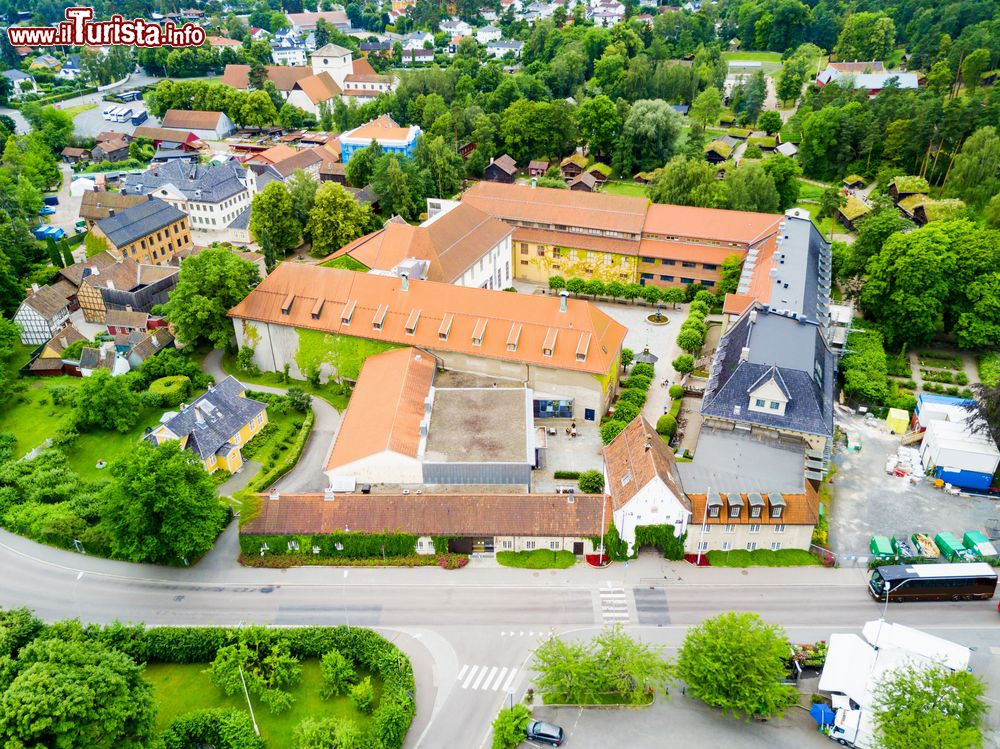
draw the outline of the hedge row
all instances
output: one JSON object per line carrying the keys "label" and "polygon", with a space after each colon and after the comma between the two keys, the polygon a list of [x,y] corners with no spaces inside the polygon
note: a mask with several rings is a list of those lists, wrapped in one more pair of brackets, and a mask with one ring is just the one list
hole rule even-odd
{"label": "hedge row", "polygon": [[277,464],[270,471],[262,471],[249,482],[247,489],[251,492],[258,492],[272,485],[291,470],[296,464],[300,457],[314,422],[314,413],[310,410],[306,415],[298,435],[287,452],[283,461]]}
{"label": "hedge row", "polygon": [[38,104],[43,106],[57,103],[82,96],[88,95],[99,91],[95,86],[85,88],[39,98],[35,99],[25,99],[22,103]]}
{"label": "hedge row", "polygon": [[314,549],[318,549],[314,556],[330,559],[361,559],[410,556],[416,552],[417,535],[404,533],[371,533],[340,531],[329,534],[315,535],[284,535],[278,536],[240,535],[241,552],[248,556],[312,555]]}

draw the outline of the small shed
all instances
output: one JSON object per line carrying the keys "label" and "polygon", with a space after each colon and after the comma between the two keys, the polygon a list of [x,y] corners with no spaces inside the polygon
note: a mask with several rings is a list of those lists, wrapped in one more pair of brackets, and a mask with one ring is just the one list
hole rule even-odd
{"label": "small shed", "polygon": [[569,182],[568,186],[570,190],[576,191],[593,192],[597,185],[597,181],[591,173],[585,171]]}
{"label": "small shed", "polygon": [[988,490],[1000,463],[1000,450],[987,434],[971,434],[966,422],[938,420],[928,423],[920,450],[920,456],[924,469],[938,478],[959,488],[981,491]]}
{"label": "small shed", "polygon": [[908,412],[902,409],[894,408],[890,408],[886,419],[886,423],[892,433],[899,434],[904,434],[907,430],[909,423],[909,416]]}
{"label": "small shed", "polygon": [[856,174],[851,174],[844,178],[843,184],[846,188],[853,189],[861,189],[866,185],[864,177]]}
{"label": "small shed", "polygon": [[855,222],[869,213],[871,209],[864,201],[852,195],[846,201],[837,211],[837,218],[844,227],[852,231],[855,229]]}
{"label": "small shed", "polygon": [[495,182],[508,183],[513,183],[517,168],[516,162],[509,155],[505,154],[494,160],[491,160],[490,164],[486,167],[484,174],[486,180]]}
{"label": "small shed", "polygon": [[930,191],[930,186],[926,179],[918,176],[906,175],[908,176],[896,176],[889,184],[889,192],[894,202],[898,203],[901,200],[909,196],[922,193],[925,194]]}
{"label": "small shed", "polygon": [[574,179],[584,171],[587,165],[587,158],[582,155],[577,153],[567,157],[560,163],[560,172],[563,179],[568,180]]}
{"label": "small shed", "polygon": [[70,186],[70,193],[72,197],[78,197],[82,196],[84,192],[96,190],[96,185],[95,180],[83,178],[78,178],[73,180]]}
{"label": "small shed", "polygon": [[548,170],[550,165],[548,161],[542,160],[531,160],[528,167],[528,173],[530,177],[542,177]]}

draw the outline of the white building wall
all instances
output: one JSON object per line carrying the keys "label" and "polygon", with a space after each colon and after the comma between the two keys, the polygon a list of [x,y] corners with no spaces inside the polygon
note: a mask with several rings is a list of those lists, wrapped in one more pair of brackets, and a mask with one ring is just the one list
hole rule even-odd
{"label": "white building wall", "polygon": [[272,48],[272,58],[275,65],[298,66],[307,66],[307,60],[306,51],[304,47],[296,48],[284,48],[278,49]]}
{"label": "white building wall", "polygon": [[51,322],[45,318],[33,308],[26,304],[22,304],[14,315],[14,320],[21,328],[20,338],[23,345],[40,345],[49,341],[68,319],[68,313],[64,315],[57,315]]}
{"label": "white building wall", "polygon": [[332,480],[335,476],[353,477],[358,484],[371,483],[384,483],[387,477],[391,477],[394,484],[418,484],[423,483],[422,465],[418,459],[387,450],[326,471],[327,476]]}
{"label": "white building wall", "polygon": [[293,90],[286,97],[287,102],[316,116],[319,116],[319,106],[313,103],[311,99],[301,90]]}
{"label": "white building wall", "polygon": [[751,524],[717,525],[706,525],[707,532],[702,536],[702,524],[695,522],[688,527],[688,536],[685,542],[685,553],[697,554],[699,541],[703,541],[706,545],[705,550],[747,550],[750,543],[756,544],[756,549],[771,549],[774,543],[780,544],[780,549],[796,549],[809,550],[814,525],[784,525],[782,533],[776,530],[782,526],[761,525],[759,531],[751,532]]}
{"label": "white building wall", "polygon": [[508,236],[475,262],[457,279],[453,283],[453,285],[492,289],[502,289],[511,286],[511,259],[512,255],[511,246],[511,237]]}
{"label": "white building wall", "polygon": [[613,513],[614,523],[621,538],[628,542],[630,551],[635,541],[636,527],[642,525],[656,525],[669,524],[674,525],[678,536],[683,534],[690,520],[690,514],[679,500],[658,477],[648,483],[622,507]]}

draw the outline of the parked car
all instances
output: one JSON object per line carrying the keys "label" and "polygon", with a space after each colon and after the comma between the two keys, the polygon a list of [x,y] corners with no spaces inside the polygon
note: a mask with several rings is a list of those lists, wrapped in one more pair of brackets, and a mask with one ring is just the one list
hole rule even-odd
{"label": "parked car", "polygon": [[555,746],[562,746],[564,739],[564,732],[561,727],[547,722],[539,721],[532,721],[527,724],[526,729],[527,739]]}
{"label": "parked car", "polygon": [[59,200],[58,196],[52,195],[50,196],[45,196],[43,199],[44,204],[50,206],[54,206],[59,204]]}
{"label": "parked car", "polygon": [[47,205],[42,207],[39,211],[39,215],[45,216],[46,215],[52,215],[56,213],[55,209]]}

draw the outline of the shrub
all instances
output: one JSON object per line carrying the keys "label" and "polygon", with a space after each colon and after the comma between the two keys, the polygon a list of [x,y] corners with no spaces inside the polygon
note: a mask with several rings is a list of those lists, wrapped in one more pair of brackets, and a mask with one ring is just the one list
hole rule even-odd
{"label": "shrub", "polygon": [[574,471],[554,471],[554,478],[559,479],[564,479],[575,480],[580,478],[580,472]]}
{"label": "shrub", "polygon": [[692,372],[694,368],[694,357],[689,354],[684,354],[679,356],[672,362],[672,366],[677,373],[686,374]]}
{"label": "shrub", "polygon": [[1000,381],[1000,354],[992,353],[988,353],[979,357],[978,364],[979,377],[983,385],[987,387],[995,387]]}
{"label": "shrub", "polygon": [[878,330],[858,327],[849,334],[847,352],[843,358],[841,366],[843,377],[845,394],[872,403],[881,404],[889,394],[887,363],[883,343],[883,336]]}
{"label": "shrub", "polygon": [[357,674],[350,660],[338,651],[334,649],[323,655],[320,663],[323,682],[323,686],[320,693],[322,698],[325,699],[347,693],[351,686],[357,683],[358,679]]}
{"label": "shrub", "polygon": [[963,372],[958,372],[955,376],[955,381],[958,385],[963,386],[967,385],[969,380],[967,375]]}
{"label": "shrub", "polygon": [[696,352],[701,348],[704,342],[704,331],[700,331],[692,327],[686,328],[682,328],[676,339],[677,345],[683,350],[687,352]]}
{"label": "shrub", "polygon": [[658,420],[656,426],[657,433],[666,438],[667,442],[675,436],[677,429],[677,422],[675,417],[670,414],[663,414]]}
{"label": "shrub", "polygon": [[719,302],[718,297],[710,291],[704,289],[699,291],[695,294],[694,301],[696,303],[704,303],[709,308],[716,306]]}
{"label": "shrub", "polygon": [[710,312],[710,307],[708,303],[703,300],[697,300],[697,299],[691,303],[689,307],[689,318],[692,316],[697,316],[703,319]]}
{"label": "shrub", "polygon": [[636,405],[628,401],[619,400],[615,406],[614,415],[614,419],[629,423],[640,413],[640,408]]}
{"label": "shrub", "polygon": [[518,703],[509,710],[503,708],[492,724],[493,734],[491,749],[515,749],[524,742],[526,734],[526,728],[531,716],[531,712],[525,705]]}
{"label": "shrub", "polygon": [[308,718],[300,722],[294,730],[294,746],[298,749],[354,749],[361,746],[362,735],[353,721],[347,719],[335,717],[325,718]]}
{"label": "shrub", "polygon": [[683,397],[684,389],[682,385],[678,384],[673,384],[675,385],[671,385],[668,392],[671,399],[675,400]]}
{"label": "shrub", "polygon": [[157,397],[161,406],[166,407],[175,407],[184,401],[190,391],[190,379],[182,375],[177,375],[158,378],[151,383],[148,389],[151,394]]}
{"label": "shrub", "polygon": [[560,290],[566,288],[566,280],[561,276],[557,275],[549,276],[548,283],[550,290]]}
{"label": "shrub", "polygon": [[579,480],[578,484],[581,492],[589,494],[598,494],[604,492],[604,477],[602,472],[597,470],[588,470],[580,474]]}
{"label": "shrub", "polygon": [[365,677],[350,689],[351,699],[356,709],[363,714],[369,714],[372,712],[374,700],[374,690],[372,686],[370,675]]}
{"label": "shrub", "polygon": [[51,385],[48,389],[53,405],[72,405],[73,398],[75,394],[76,388],[68,385]]}
{"label": "shrub", "polygon": [[632,403],[641,409],[647,399],[647,395],[645,389],[634,388],[630,387],[623,391],[619,397],[619,400],[627,403]]}
{"label": "shrub", "polygon": [[638,389],[643,391],[648,390],[651,384],[651,378],[644,375],[633,375],[621,381],[623,388]]}
{"label": "shrub", "polygon": [[211,745],[219,749],[264,749],[264,740],[256,735],[249,713],[241,709],[229,708],[216,708],[199,710],[183,714],[171,722],[159,737],[164,749],[188,749],[193,746]]}
{"label": "shrub", "polygon": [[301,413],[305,413],[310,409],[311,405],[312,397],[308,394],[299,386],[293,385],[287,389],[287,395],[291,408]]}
{"label": "shrub", "polygon": [[686,538],[686,533],[678,536],[675,531],[675,526],[671,524],[659,524],[655,525],[641,525],[635,527],[635,550],[651,546],[660,550],[666,559],[681,560],[684,556],[684,542]]}
{"label": "shrub", "polygon": [[643,375],[649,377],[651,380],[654,376],[654,368],[652,364],[646,363],[638,363],[634,365],[631,372],[632,376],[639,375]]}
{"label": "shrub", "polygon": [[627,368],[634,360],[635,356],[633,350],[628,348],[623,348],[621,352],[621,363],[623,368]]}
{"label": "shrub", "polygon": [[602,441],[605,445],[610,444],[627,425],[626,423],[615,420],[611,420],[600,426],[600,433]]}
{"label": "shrub", "polygon": [[573,566],[576,561],[575,555],[570,551],[557,551],[546,549],[537,549],[530,551],[515,552],[509,551],[501,551],[496,553],[496,561],[503,566],[527,569],[565,569]]}

